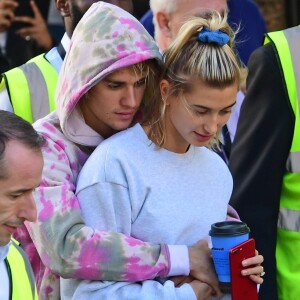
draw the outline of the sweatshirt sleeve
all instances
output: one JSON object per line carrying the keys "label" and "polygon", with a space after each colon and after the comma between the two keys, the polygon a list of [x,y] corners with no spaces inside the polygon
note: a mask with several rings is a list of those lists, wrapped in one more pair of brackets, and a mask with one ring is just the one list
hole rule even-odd
{"label": "sweatshirt sleeve", "polygon": [[[160,276],[164,277],[168,275],[170,267],[168,248],[166,245],[154,245],[140,241],[120,233],[101,230],[96,230],[92,227],[86,226],[81,216],[81,212],[75,192],[75,180],[72,169],[77,168],[68,159],[64,147],[57,142],[47,139],[47,145],[43,148],[45,163],[42,182],[34,194],[37,206],[38,218],[36,222],[28,225],[28,229],[43,262],[53,272],[65,278],[77,278],[95,280],[112,280],[116,281],[143,280]],[[136,261],[140,268],[131,267]]]}

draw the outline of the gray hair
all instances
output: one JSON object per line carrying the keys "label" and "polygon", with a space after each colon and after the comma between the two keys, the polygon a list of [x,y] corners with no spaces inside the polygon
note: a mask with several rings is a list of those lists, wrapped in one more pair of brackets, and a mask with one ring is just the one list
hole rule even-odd
{"label": "gray hair", "polygon": [[[155,29],[158,28],[158,24],[156,18],[156,13],[159,12],[163,12],[167,14],[170,14],[176,11],[177,11],[178,1],[179,0],[150,0],[149,5],[150,3],[150,7],[153,13],[153,21],[154,27]],[[157,40],[157,31],[158,30],[154,30],[155,39]]]}
{"label": "gray hair", "polygon": [[150,7],[153,13],[154,14],[159,11],[162,11],[168,13],[168,14],[173,12],[177,10],[177,8],[178,0],[150,0]]}

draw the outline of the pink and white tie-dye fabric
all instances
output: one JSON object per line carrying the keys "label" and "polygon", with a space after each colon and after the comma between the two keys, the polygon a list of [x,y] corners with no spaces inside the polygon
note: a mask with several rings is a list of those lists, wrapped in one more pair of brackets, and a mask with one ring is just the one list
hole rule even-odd
{"label": "pink and white tie-dye fabric", "polygon": [[[72,113],[80,98],[94,85],[110,73],[124,67],[135,64],[148,59],[155,58],[161,61],[161,54],[153,39],[144,28],[133,16],[117,7],[103,2],[96,3],[98,4],[93,4],[77,26],[72,37],[70,49],[67,55],[59,76],[57,94],[57,109],[63,131],[72,141],[82,143],[82,137],[77,135],[74,131],[74,126],[69,126],[67,122],[73,122]],[[90,131],[89,133],[90,137],[98,134]],[[95,139],[94,147],[100,143]],[[90,145],[91,141],[86,144]]]}
{"label": "pink and white tie-dye fabric", "polygon": [[135,281],[160,276],[164,277],[168,274],[170,266],[168,248],[164,245],[151,245],[117,233],[95,230],[85,225],[81,217],[79,204],[75,195],[77,176],[86,160],[96,146],[104,139],[85,124],[84,120],[76,108],[83,94],[104,77],[115,70],[152,58],[162,59],[158,47],[143,27],[134,17],[117,7],[103,2],[94,3],[76,27],[71,42],[71,47],[65,58],[59,78],[57,90],[57,110],[34,124],[35,129],[45,137],[46,142],[43,148],[44,159],[45,163],[41,185],[34,193],[39,217],[35,223],[27,223],[23,230],[19,232],[18,238],[29,255],[35,272],[39,293],[39,299],[59,299],[59,276],[96,280]]}

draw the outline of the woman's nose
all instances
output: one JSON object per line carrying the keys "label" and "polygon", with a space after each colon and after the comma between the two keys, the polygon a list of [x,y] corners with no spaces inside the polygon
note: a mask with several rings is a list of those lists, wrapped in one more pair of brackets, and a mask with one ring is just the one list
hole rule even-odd
{"label": "woman's nose", "polygon": [[211,116],[205,121],[204,128],[206,130],[208,134],[212,134],[212,135],[217,133],[219,126],[219,120],[218,116],[214,115],[215,116]]}

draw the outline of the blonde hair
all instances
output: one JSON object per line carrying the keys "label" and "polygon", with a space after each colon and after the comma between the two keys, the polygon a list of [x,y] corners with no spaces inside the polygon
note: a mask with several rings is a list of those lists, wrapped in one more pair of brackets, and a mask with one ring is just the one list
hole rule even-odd
{"label": "blonde hair", "polygon": [[133,71],[137,74],[143,74],[146,78],[145,90],[142,102],[141,103],[139,110],[144,114],[150,109],[153,99],[156,98],[156,91],[157,87],[159,84],[159,80],[163,70],[163,66],[162,62],[157,60],[158,59],[151,59],[149,60],[143,61],[136,64],[132,66]]}
{"label": "blonde hair", "polygon": [[[176,38],[164,53],[165,67],[162,78],[169,82],[169,90],[167,96],[174,95],[187,104],[185,100],[184,94],[189,91],[195,81],[200,80],[207,86],[221,89],[229,86],[235,83],[239,84],[241,79],[241,71],[240,62],[233,49],[235,34],[227,22],[227,13],[224,17],[214,11],[205,18],[195,17],[186,22],[181,28]],[[165,141],[165,102],[160,95],[156,95],[156,100],[152,102],[151,114],[146,114],[142,124],[150,125],[149,137],[157,146],[162,147]],[[220,45],[216,43],[200,41],[198,35],[204,28],[213,31],[220,31],[229,37],[229,41],[225,45]],[[217,145],[219,140],[219,135],[217,135],[211,146]]]}

